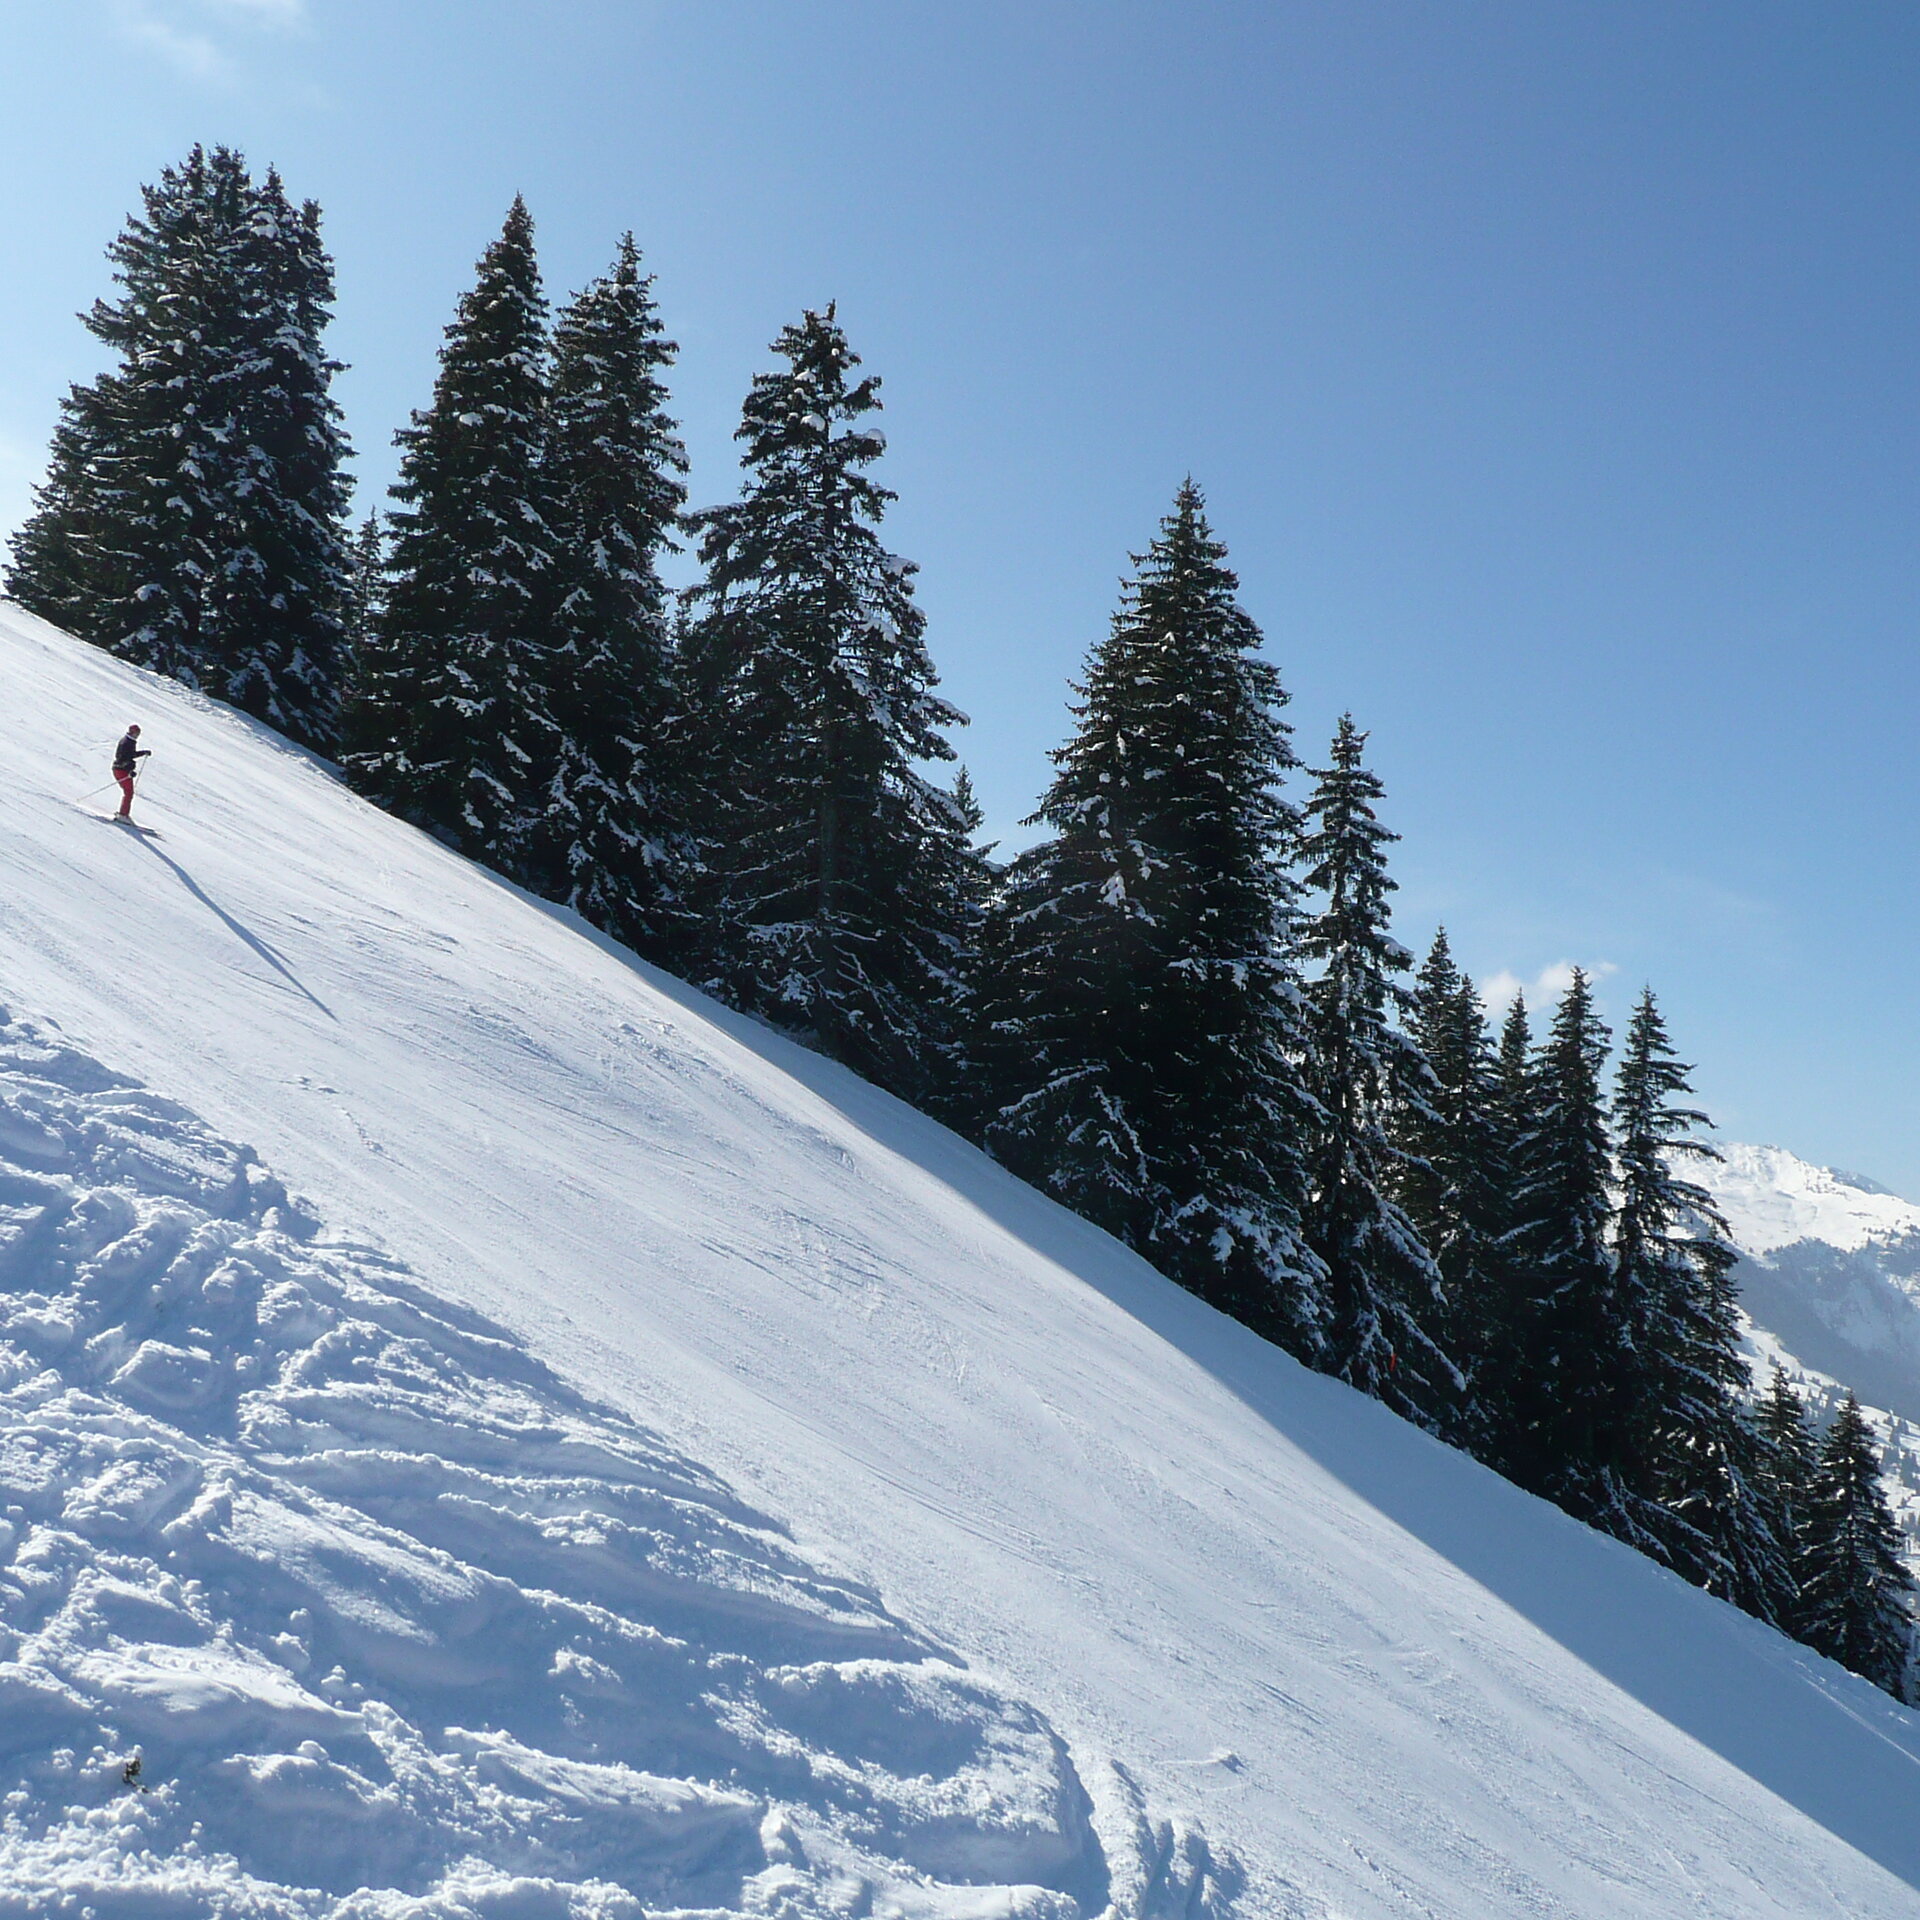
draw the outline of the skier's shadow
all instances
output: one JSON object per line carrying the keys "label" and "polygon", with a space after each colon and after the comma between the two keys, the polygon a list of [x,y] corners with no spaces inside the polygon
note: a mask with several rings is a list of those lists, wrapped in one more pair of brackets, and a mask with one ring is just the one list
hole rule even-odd
{"label": "skier's shadow", "polygon": [[329,1007],[302,982],[275,951],[211,898],[190,874],[166,853],[150,838],[142,838],[141,843],[170,870],[192,895],[212,912],[249,948],[330,1020],[338,1024],[338,1018]]}

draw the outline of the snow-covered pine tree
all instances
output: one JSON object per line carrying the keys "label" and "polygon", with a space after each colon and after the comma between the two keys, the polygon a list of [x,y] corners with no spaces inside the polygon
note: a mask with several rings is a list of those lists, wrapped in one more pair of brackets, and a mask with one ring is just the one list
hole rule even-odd
{"label": "snow-covered pine tree", "polygon": [[1750,1419],[1732,1272],[1736,1257],[1723,1219],[1705,1188],[1677,1171],[1681,1159],[1716,1160],[1719,1154],[1695,1132],[1709,1123],[1703,1113],[1679,1103],[1691,1092],[1687,1068],[1675,1056],[1650,989],[1635,1007],[1618,1068],[1613,1113],[1618,1187],[1613,1240],[1620,1299],[1632,1354],[1630,1385],[1638,1401],[1623,1408],[1621,1478],[1641,1508],[1636,1520],[1658,1543],[1660,1557],[1686,1578],[1767,1619],[1787,1577],[1783,1548],[1772,1531],[1762,1479],[1762,1442]]}
{"label": "snow-covered pine tree", "polygon": [[122,296],[96,302],[83,323],[120,358],[117,369],[66,397],[50,477],[15,545],[7,591],[22,603],[133,662],[198,686],[213,680],[206,602],[220,588],[231,370],[241,311],[237,256],[249,199],[243,164],[235,151],[195,147],[181,166],[167,168],[107,251]]}
{"label": "snow-covered pine tree", "polygon": [[1515,1359],[1508,1389],[1513,1408],[1511,1477],[1586,1521],[1643,1548],[1653,1544],[1632,1479],[1629,1416],[1640,1401],[1639,1360],[1609,1241],[1611,1158],[1601,1080],[1610,1039],[1594,1008],[1588,977],[1576,968],[1531,1070],[1532,1128],[1518,1144],[1518,1221],[1509,1238],[1516,1295]]}
{"label": "snow-covered pine tree", "polygon": [[1819,1465],[1819,1448],[1807,1420],[1805,1406],[1780,1365],[1774,1365],[1768,1390],[1755,1407],[1755,1422],[1761,1445],[1757,1475],[1770,1530],[1781,1549],[1780,1582],[1765,1616],[1787,1632],[1804,1639],[1801,1599],[1810,1512]]}
{"label": "snow-covered pine tree", "polygon": [[32,609],[122,656],[235,701],[311,745],[330,747],[336,721],[346,443],[328,389],[338,366],[320,347],[332,299],[331,266],[319,240],[317,209],[292,210],[276,174],[257,188],[237,151],[195,148],[181,167],[167,169],[109,250],[122,297],[97,303],[85,323],[120,359],[117,368],[66,396],[46,482],[15,544],[6,588]]}
{"label": "snow-covered pine tree", "polygon": [[1913,1642],[1912,1581],[1900,1553],[1900,1535],[1887,1506],[1874,1439],[1854,1395],[1849,1393],[1823,1442],[1807,1512],[1800,1601],[1800,1637],[1814,1648],[1900,1698]]}
{"label": "snow-covered pine tree", "polygon": [[1477,1456],[1516,1481],[1526,1449],[1528,1334],[1521,1269],[1528,1216],[1526,1156],[1538,1129],[1536,1063],[1529,1015],[1523,994],[1516,991],[1502,1020],[1494,1056],[1488,1113],[1493,1141],[1486,1197],[1490,1210],[1487,1252],[1491,1284],[1481,1301],[1471,1339],[1473,1430],[1468,1441]]}
{"label": "snow-covered pine tree", "polygon": [[986,1123],[987,1077],[984,1065],[990,1045],[986,1031],[987,991],[996,974],[987,950],[996,928],[991,912],[1006,870],[995,857],[998,843],[980,839],[986,817],[967,766],[957,767],[951,794],[970,857],[964,873],[956,1012],[948,1068],[939,1084],[930,1089],[925,1108],[957,1130],[979,1137]]}
{"label": "snow-covered pine tree", "polygon": [[4,585],[7,595],[60,628],[104,645],[97,622],[103,605],[124,599],[127,589],[114,572],[102,543],[112,419],[127,404],[120,376],[107,373],[86,386],[73,386],[63,399],[50,450],[46,474],[34,492],[32,512],[12,537]]}
{"label": "snow-covered pine tree", "polygon": [[866,472],[883,452],[877,379],[853,377],[859,364],[831,307],[784,329],[772,347],[786,365],[754,378],[738,433],[749,478],[741,500],[694,516],[704,577],[690,596],[680,645],[688,766],[699,782],[693,805],[703,837],[702,919],[707,942],[703,970],[733,1003],[810,1034],[820,1047],[907,1099],[921,1099],[950,1069],[972,856],[954,796],[919,772],[919,763],[954,759],[945,731],[965,718],[938,695],[910,563],[887,552],[875,531],[893,495]]}
{"label": "snow-covered pine tree", "polygon": [[1302,922],[1298,951],[1315,972],[1306,985],[1307,1085],[1318,1105],[1307,1154],[1306,1239],[1325,1269],[1325,1346],[1319,1364],[1412,1419],[1449,1429],[1460,1412],[1462,1378],[1436,1341],[1445,1312],[1440,1269],[1395,1195],[1409,1170],[1406,1156],[1389,1137],[1388,1115],[1430,1095],[1432,1070],[1393,1021],[1412,957],[1391,935],[1386,847],[1398,839],[1376,817],[1383,785],[1363,763],[1366,737],[1343,715],[1305,811],[1300,853],[1307,888],[1325,897],[1320,910]]}
{"label": "snow-covered pine tree", "polygon": [[627,234],[610,269],[561,310],[555,329],[547,463],[551,522],[559,566],[552,652],[544,657],[544,702],[555,723],[551,761],[540,770],[541,811],[530,874],[535,887],[653,958],[669,959],[684,942],[686,838],[668,753],[671,671],[666,592],[657,570],[658,556],[671,546],[685,498],[686,455],[666,406],[663,376],[678,348],[665,334],[635,240]]}
{"label": "snow-covered pine tree", "polygon": [[291,205],[277,171],[271,170],[251,199],[250,216],[237,250],[242,284],[237,351],[229,380],[231,490],[223,534],[223,583],[213,641],[219,696],[306,744],[330,751],[337,746],[351,579],[345,528],[349,489],[342,464],[348,449],[330,381],[341,368],[321,344],[334,299],[333,265],[321,242],[318,204]]}
{"label": "snow-covered pine tree", "polygon": [[391,514],[386,601],[374,635],[360,651],[346,765],[356,787],[375,801],[505,874],[523,875],[538,807],[537,770],[552,763],[555,729],[541,699],[556,572],[544,466],[548,395],[546,311],[527,208],[516,196],[498,239],[489,245],[446,333],[431,405],[395,437],[403,456]]}
{"label": "snow-covered pine tree", "polygon": [[[1402,1092],[1393,1127],[1402,1158],[1396,1193],[1439,1268],[1445,1305],[1440,1342],[1466,1380],[1458,1413],[1448,1432],[1473,1451],[1483,1451],[1488,1421],[1480,1406],[1490,1348],[1501,1308],[1502,1264],[1499,1244],[1507,1224],[1506,1194],[1511,1184],[1496,1062],[1477,990],[1455,962],[1446,931],[1440,929],[1418,974],[1407,1008],[1407,1030],[1427,1068],[1427,1076]],[[1522,1060],[1530,1048],[1522,1038]]]}
{"label": "snow-covered pine tree", "polygon": [[1035,817],[1052,835],[1011,862],[988,920],[978,1055],[985,1141],[1005,1163],[1135,1247],[1181,1284],[1303,1355],[1319,1350],[1322,1270],[1302,1239],[1303,1149],[1312,1103],[1299,1078],[1300,1008],[1293,945],[1297,885],[1287,866],[1299,820],[1279,790],[1295,759],[1281,714],[1286,698],[1207,521],[1200,490],[1188,480],[1124,593],[1109,634],[1089,658],[1074,737],[1053,756],[1058,771]]}
{"label": "snow-covered pine tree", "polygon": [[350,688],[356,679],[358,654],[373,639],[386,601],[387,539],[383,517],[376,511],[364,517],[348,545],[347,581],[343,612],[349,667],[342,683]]}

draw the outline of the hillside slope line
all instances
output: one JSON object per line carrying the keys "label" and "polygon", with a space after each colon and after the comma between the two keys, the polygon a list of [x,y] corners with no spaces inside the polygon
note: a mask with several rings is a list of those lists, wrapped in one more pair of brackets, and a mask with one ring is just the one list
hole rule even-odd
{"label": "hillside slope line", "polygon": [[[1458,1916],[1920,1916],[1920,1722],[1872,1689],[1573,1523],[1223,1320],[928,1120],[710,1002],[371,808],[262,728],[0,606],[0,1184],[0,1338],[6,1358],[0,1649],[8,1695],[1,1913],[50,1911],[52,1890],[110,1912],[389,1916],[892,1912],[948,1920]],[[138,836],[104,818],[105,755],[130,718],[153,747]],[[119,1786],[114,1743],[138,1743],[152,1792]]]}

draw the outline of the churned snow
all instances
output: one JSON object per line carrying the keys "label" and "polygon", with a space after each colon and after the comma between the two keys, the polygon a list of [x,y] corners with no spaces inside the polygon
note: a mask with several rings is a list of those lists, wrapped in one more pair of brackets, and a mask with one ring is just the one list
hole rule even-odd
{"label": "churned snow", "polygon": [[[299,1915],[341,1920],[762,1915],[975,1920],[1327,1920],[1920,1915],[1920,1722],[1876,1691],[1557,1514],[1223,1320],[921,1116],[673,982],[369,807],[260,727],[0,608],[0,1915]],[[106,754],[132,718],[153,750],[134,833],[100,817]]]}

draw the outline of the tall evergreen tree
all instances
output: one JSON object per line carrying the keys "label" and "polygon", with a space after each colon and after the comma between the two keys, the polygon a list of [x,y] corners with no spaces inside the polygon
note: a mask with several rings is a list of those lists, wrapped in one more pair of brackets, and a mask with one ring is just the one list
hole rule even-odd
{"label": "tall evergreen tree", "polygon": [[755,377],[738,431],[750,480],[740,501],[696,515],[704,577],[691,596],[682,641],[683,695],[704,840],[707,965],[715,984],[738,1005],[811,1034],[816,1044],[892,1090],[918,1099],[950,1069],[972,856],[955,798],[919,771],[919,763],[954,759],[945,731],[965,718],[938,695],[910,563],[887,553],[875,531],[893,495],[866,472],[883,452],[877,379],[854,377],[859,364],[831,307],[783,330],[773,346],[786,365]]}
{"label": "tall evergreen tree", "polygon": [[1493,1149],[1486,1162],[1489,1215],[1487,1252],[1489,1281],[1473,1331],[1472,1366],[1473,1450],[1482,1459],[1510,1478],[1519,1479],[1530,1445],[1527,1426],[1531,1413],[1531,1295],[1523,1272],[1531,1218],[1528,1160],[1539,1129],[1538,1082],[1530,1017],[1523,994],[1516,992],[1502,1021],[1494,1057],[1488,1110]]}
{"label": "tall evergreen tree", "polygon": [[1306,810],[1301,850],[1307,887],[1325,896],[1322,908],[1301,926],[1300,953],[1319,969],[1306,988],[1308,1085],[1318,1109],[1307,1159],[1306,1238],[1325,1269],[1325,1368],[1405,1414],[1430,1424],[1450,1424],[1458,1412],[1462,1380],[1433,1338],[1444,1313],[1440,1270],[1394,1194],[1409,1171],[1407,1157],[1388,1137],[1387,1115],[1427,1096],[1434,1076],[1391,1017],[1412,957],[1391,935],[1385,848],[1399,837],[1380,824],[1375,809],[1384,789],[1363,761],[1366,736],[1344,715]]}
{"label": "tall evergreen tree", "polygon": [[1618,1194],[1613,1236],[1620,1309],[1627,1328],[1620,1470],[1627,1493],[1641,1506],[1637,1519],[1676,1572],[1767,1619],[1787,1577],[1782,1546],[1772,1530],[1761,1474],[1761,1442],[1749,1419],[1732,1269],[1737,1258],[1722,1217],[1705,1188],[1676,1170],[1681,1159],[1717,1160],[1717,1151],[1695,1135],[1707,1116],[1680,1103],[1690,1092],[1689,1069],[1676,1059],[1651,990],[1636,1005],[1618,1069],[1614,1109]]}
{"label": "tall evergreen tree", "polygon": [[1300,1353],[1318,1351],[1322,1313],[1320,1264],[1302,1240],[1303,1147],[1312,1106],[1295,1064],[1302,1044],[1293,944],[1297,886],[1287,866],[1299,820],[1279,786],[1296,762],[1281,714],[1286,698],[1207,521],[1199,488],[1187,481],[1127,588],[1107,639],[1090,655],[1073,739],[1053,755],[1057,773],[1035,816],[1052,834],[1011,863],[989,919],[980,1039],[984,1138],[1007,1164],[1141,1251],[1177,1281]]}
{"label": "tall evergreen tree", "polygon": [[688,856],[668,752],[671,690],[667,598],[656,563],[671,546],[685,498],[686,453],[667,410],[663,377],[677,350],[665,333],[632,236],[623,237],[613,267],[562,310],[555,328],[547,477],[558,568],[553,650],[544,660],[544,704],[555,722],[551,761],[540,770],[541,817],[533,855],[534,885],[654,957],[668,957],[680,929]]}
{"label": "tall evergreen tree", "polygon": [[1874,1440],[1855,1397],[1849,1392],[1823,1444],[1808,1511],[1801,1597],[1801,1634],[1808,1644],[1900,1698],[1913,1640],[1912,1583],[1900,1550],[1900,1535],[1886,1504]]}
{"label": "tall evergreen tree", "polygon": [[7,590],[22,603],[135,663],[195,685],[214,677],[214,648],[203,621],[222,576],[220,543],[231,379],[243,318],[238,254],[248,201],[243,163],[233,150],[194,148],[180,168],[167,168],[107,252],[123,295],[95,303],[84,324],[119,357],[119,367],[87,387],[72,389],[63,407],[50,478],[16,544]]}
{"label": "tall evergreen tree", "polygon": [[[348,661],[356,664],[362,650],[374,640],[386,604],[387,538],[382,516],[376,512],[366,515],[350,540],[347,559],[347,583],[343,614]],[[357,667],[351,664],[343,682],[351,688],[357,675]]]}
{"label": "tall evergreen tree", "polygon": [[[1417,977],[1408,1009],[1408,1033],[1427,1068],[1426,1077],[1403,1092],[1395,1119],[1402,1160],[1397,1194],[1439,1269],[1445,1306],[1440,1343],[1465,1377],[1461,1405],[1450,1431],[1471,1450],[1484,1451],[1489,1417],[1479,1402],[1489,1385],[1487,1364],[1501,1311],[1502,1263],[1499,1243],[1507,1228],[1506,1198],[1511,1182],[1497,1068],[1477,990],[1454,961],[1446,931],[1441,928]],[[1519,1049],[1523,1062],[1531,1046],[1523,1036]]]}
{"label": "tall evergreen tree", "polygon": [[1577,968],[1532,1067],[1532,1130],[1518,1143],[1520,1219],[1509,1239],[1515,1276],[1519,1364],[1509,1389],[1515,1412],[1511,1476],[1579,1517],[1640,1547],[1652,1544],[1634,1484],[1629,1422],[1637,1398],[1635,1338],[1609,1243],[1610,1150],[1601,1082],[1610,1039],[1594,1008],[1588,978]]}
{"label": "tall evergreen tree", "polygon": [[333,265],[321,242],[317,203],[291,204],[277,171],[269,170],[252,203],[238,258],[243,284],[238,348],[229,384],[233,473],[222,528],[224,588],[215,645],[219,696],[305,742],[331,749],[337,742],[340,698],[348,647],[346,621],[351,585],[346,526],[349,486],[341,470],[346,443],[329,383],[341,364],[326,355],[321,344],[334,299]]}
{"label": "tall evergreen tree", "polygon": [[557,574],[544,462],[548,400],[546,311],[526,204],[517,197],[446,334],[431,406],[395,437],[403,455],[391,528],[387,595],[376,632],[361,652],[346,765],[358,790],[466,853],[516,877],[526,874],[540,805],[539,773],[556,759],[556,728],[541,696]]}
{"label": "tall evergreen tree", "polygon": [[1755,1422],[1761,1444],[1758,1479],[1769,1528],[1781,1551],[1778,1585],[1763,1616],[1799,1639],[1807,1636],[1801,1598],[1805,1578],[1811,1511],[1819,1468],[1819,1450],[1807,1422],[1805,1407],[1778,1363],[1773,1368],[1769,1389],[1756,1408]]}
{"label": "tall evergreen tree", "polygon": [[292,207],[276,174],[257,186],[233,149],[194,150],[181,167],[167,169],[109,251],[122,297],[96,303],[85,324],[119,357],[115,369],[66,396],[45,483],[15,544],[6,588],[25,605],[119,655],[227,698],[309,744],[329,748],[335,738],[342,624],[346,444],[329,385],[339,367],[321,347],[334,293],[315,206]]}
{"label": "tall evergreen tree", "polygon": [[112,491],[111,430],[116,415],[129,406],[123,379],[108,373],[87,386],[73,386],[61,403],[44,478],[35,490],[30,516],[12,537],[4,588],[8,596],[60,628],[101,645],[109,628],[101,609],[126,597],[128,588],[113,568],[105,534]]}

